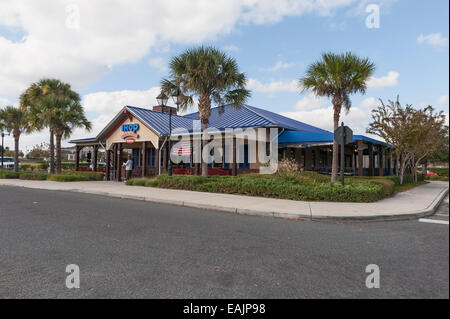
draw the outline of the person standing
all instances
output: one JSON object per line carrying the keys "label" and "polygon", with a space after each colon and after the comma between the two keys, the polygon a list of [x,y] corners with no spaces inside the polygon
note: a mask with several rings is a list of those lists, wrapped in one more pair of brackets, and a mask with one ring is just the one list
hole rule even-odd
{"label": "person standing", "polygon": [[125,166],[126,174],[126,180],[131,179],[133,167],[133,162],[130,155],[128,155],[128,160],[123,165]]}

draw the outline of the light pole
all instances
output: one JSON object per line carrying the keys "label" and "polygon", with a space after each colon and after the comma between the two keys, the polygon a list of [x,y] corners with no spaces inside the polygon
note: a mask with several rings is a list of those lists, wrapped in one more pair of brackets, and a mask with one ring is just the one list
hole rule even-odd
{"label": "light pole", "polygon": [[1,135],[2,141],[2,143],[1,148],[2,146],[1,153],[1,169],[5,168],[4,167],[4,158],[3,160],[4,154],[4,132],[2,131]]}
{"label": "light pole", "polygon": [[[178,113],[180,106],[182,103],[183,96],[182,95],[180,91],[180,89],[177,89],[172,95],[173,102],[176,104]],[[169,172],[169,176],[172,176],[172,169],[171,162],[170,160]],[[171,120],[170,121],[170,133],[169,140],[170,142],[171,132]],[[172,108],[170,108],[170,118],[171,118],[172,112]]]}
{"label": "light pole", "polygon": [[[1,147],[1,169],[5,168],[4,167],[4,138],[5,134],[2,130],[1,136],[2,140]],[[8,134],[9,136],[9,133]]]}
{"label": "light pole", "polygon": [[[170,157],[171,142],[170,140],[172,128],[171,125],[172,110],[173,109],[169,108],[169,135],[168,148],[167,157],[168,175],[172,177],[172,169]],[[162,112],[164,112],[164,109],[166,106],[169,98],[161,90],[161,93],[156,97],[157,101],[162,108]]]}

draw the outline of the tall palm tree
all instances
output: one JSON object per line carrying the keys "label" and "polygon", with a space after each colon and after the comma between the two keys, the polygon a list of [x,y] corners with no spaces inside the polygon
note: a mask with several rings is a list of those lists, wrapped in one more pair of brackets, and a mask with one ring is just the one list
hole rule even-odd
{"label": "tall palm tree", "polygon": [[56,173],[61,174],[61,164],[62,160],[61,153],[61,142],[63,138],[69,138],[75,128],[84,128],[87,130],[91,130],[92,125],[87,119],[84,113],[84,110],[80,103],[69,97],[55,94],[49,94],[42,98],[32,109],[35,107],[39,109],[42,113],[46,115],[48,125],[52,127],[55,136],[56,144]]}
{"label": "tall palm tree", "polygon": [[29,121],[27,112],[15,107],[11,106],[6,106],[5,108],[0,110],[0,127],[1,127],[13,135],[14,139],[15,146],[14,155],[14,170],[18,173],[19,167],[19,140],[22,133],[29,130]]}
{"label": "tall palm tree", "polygon": [[[198,105],[199,117],[202,124],[203,132],[203,149],[208,142],[207,129],[209,121],[211,106],[213,103],[219,106],[223,106],[223,104],[232,104],[237,108],[241,107],[250,96],[250,91],[245,88],[246,82],[246,78],[245,74],[240,72],[236,60],[214,47],[201,47],[190,49],[172,59],[169,64],[170,74],[170,79],[166,79],[162,80],[162,90],[168,95],[174,95],[175,92],[181,92],[183,97],[181,108],[186,108],[193,105],[194,101],[194,97],[198,98]],[[203,159],[202,162],[202,176],[208,176],[208,163]]]}
{"label": "tall palm tree", "polygon": [[[325,96],[332,99],[334,115],[333,120],[334,130],[338,129],[342,106],[348,112],[351,107],[350,95],[358,93],[365,94],[368,80],[375,70],[375,65],[367,58],[361,58],[349,52],[341,54],[323,53],[322,59],[309,66],[304,77],[299,80],[300,86],[303,90],[310,90],[318,96]],[[338,174],[338,143],[334,140],[333,147],[332,174],[331,181],[336,182]]]}
{"label": "tall palm tree", "polygon": [[41,100],[48,95],[53,94],[60,96],[64,96],[69,98],[76,102],[80,102],[80,96],[76,92],[72,90],[70,84],[61,81],[57,79],[51,79],[45,78],[33,84],[20,96],[20,108],[28,110],[30,114],[30,122],[31,126],[38,130],[45,128],[49,128],[50,138],[49,148],[50,158],[50,172],[54,174],[55,170],[54,164],[55,162],[54,129],[51,122],[51,118],[46,113],[39,109],[38,105]]}

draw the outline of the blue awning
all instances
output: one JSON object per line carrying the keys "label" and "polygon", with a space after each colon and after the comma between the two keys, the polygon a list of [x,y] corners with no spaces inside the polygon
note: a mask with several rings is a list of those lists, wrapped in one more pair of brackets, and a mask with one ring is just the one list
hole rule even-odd
{"label": "blue awning", "polygon": [[[278,143],[283,144],[292,144],[325,143],[333,143],[333,133],[316,133],[310,132],[290,131],[286,131],[281,134],[279,138]],[[374,139],[372,138],[361,135],[353,135],[353,144],[357,141],[363,141],[371,143],[388,147],[391,147],[391,145]]]}

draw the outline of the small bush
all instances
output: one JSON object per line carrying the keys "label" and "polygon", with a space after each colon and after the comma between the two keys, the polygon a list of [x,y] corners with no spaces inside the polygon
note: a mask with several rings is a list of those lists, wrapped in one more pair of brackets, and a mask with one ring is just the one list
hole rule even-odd
{"label": "small bush", "polygon": [[42,173],[23,172],[22,172],[19,174],[19,178],[23,180],[46,180],[48,176],[48,174]]}
{"label": "small bush", "polygon": [[428,170],[437,174],[439,175],[437,176],[448,177],[449,177],[449,168],[429,168]]}
{"label": "small bush", "polygon": [[19,173],[13,171],[7,170],[1,170],[0,168],[0,179],[15,179],[19,178]]}
{"label": "small bush", "polygon": [[433,181],[447,181],[447,182],[449,181],[449,177],[447,176],[441,176],[437,175],[439,176],[428,176],[428,178],[426,179]]}
{"label": "small bush", "polygon": [[299,173],[300,176],[287,178],[279,175],[270,176],[256,175],[250,175],[233,177],[225,176],[212,176],[208,177],[196,176],[173,176],[161,175],[152,179],[131,179],[126,182],[127,185],[134,185],[206,192],[235,194],[295,200],[305,200],[351,202],[372,202],[381,199],[385,196],[385,191],[382,185],[375,183],[362,181],[357,183],[349,183],[343,187],[338,183],[330,183],[328,177],[326,182],[319,182],[315,179],[317,174],[308,174],[304,177],[303,173]]}
{"label": "small bush", "polygon": [[32,169],[32,165],[28,164],[21,164],[21,169],[24,171],[29,171],[27,170]]}
{"label": "small bush", "polygon": [[285,173],[283,174],[295,173],[299,171],[299,165],[295,159],[284,159],[278,163],[278,172],[282,174]]}
{"label": "small bush", "polygon": [[99,181],[103,180],[104,175],[100,172],[68,172],[63,174],[57,175],[59,174],[49,175],[47,179],[51,181],[66,182],[89,181]]}
{"label": "small bush", "polygon": [[386,197],[393,195],[395,193],[396,179],[392,179],[388,177],[366,177],[363,176],[359,177],[347,177],[346,180],[352,183],[371,183],[378,184],[382,186]]}
{"label": "small bush", "polygon": [[44,161],[43,161],[39,163],[39,169],[43,170],[47,170],[49,167],[49,163]]}

